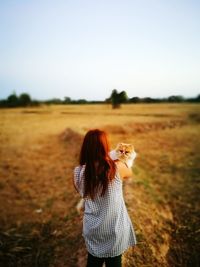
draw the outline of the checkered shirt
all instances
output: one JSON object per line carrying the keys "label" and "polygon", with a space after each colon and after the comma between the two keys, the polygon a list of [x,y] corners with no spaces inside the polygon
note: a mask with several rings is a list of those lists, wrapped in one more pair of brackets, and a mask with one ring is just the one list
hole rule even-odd
{"label": "checkered shirt", "polygon": [[[83,235],[88,252],[94,256],[102,258],[103,257],[114,257],[119,255],[123,253],[128,247],[136,245],[136,239],[135,232],[126,208],[123,196],[122,186],[122,182],[117,171],[114,180],[110,183],[106,192],[104,196],[97,195],[94,200],[87,198],[84,199],[84,204],[85,206],[83,220]],[[85,165],[75,167],[74,172],[74,183],[79,193],[83,198],[84,188],[84,177]]]}

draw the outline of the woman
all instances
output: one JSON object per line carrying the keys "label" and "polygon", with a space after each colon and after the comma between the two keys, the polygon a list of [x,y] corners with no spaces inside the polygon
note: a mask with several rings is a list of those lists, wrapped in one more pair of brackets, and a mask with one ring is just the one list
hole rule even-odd
{"label": "woman", "polygon": [[135,233],[124,202],[122,190],[122,179],[132,176],[132,171],[123,163],[119,161],[114,162],[109,156],[109,146],[106,133],[100,130],[97,129],[88,131],[84,138],[80,154],[80,165],[74,169],[74,185],[77,190],[84,199],[85,207],[83,221],[83,237],[84,237],[88,253],[87,267],[101,267],[105,261],[107,267],[121,267],[121,257],[123,252],[130,246],[134,246],[136,243]]}

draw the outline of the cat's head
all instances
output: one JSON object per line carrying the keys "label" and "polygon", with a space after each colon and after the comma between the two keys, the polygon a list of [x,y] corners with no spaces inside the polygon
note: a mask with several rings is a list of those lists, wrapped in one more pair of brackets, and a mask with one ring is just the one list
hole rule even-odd
{"label": "cat's head", "polygon": [[115,150],[118,158],[120,159],[124,159],[125,160],[131,157],[132,153],[134,153],[134,146],[131,144],[123,143],[119,143],[116,148]]}

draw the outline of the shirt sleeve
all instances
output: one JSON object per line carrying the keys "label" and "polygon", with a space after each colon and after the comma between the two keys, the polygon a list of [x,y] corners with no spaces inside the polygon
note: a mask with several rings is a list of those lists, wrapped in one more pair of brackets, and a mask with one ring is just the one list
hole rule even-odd
{"label": "shirt sleeve", "polygon": [[81,166],[77,166],[76,168],[75,166],[74,173],[74,184],[75,188],[80,195],[83,196],[82,183],[81,172],[81,168],[82,170]]}

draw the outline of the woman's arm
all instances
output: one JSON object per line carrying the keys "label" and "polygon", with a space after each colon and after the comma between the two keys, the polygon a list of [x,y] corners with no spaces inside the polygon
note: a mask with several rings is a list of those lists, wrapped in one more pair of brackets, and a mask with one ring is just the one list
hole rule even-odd
{"label": "woman's arm", "polygon": [[116,163],[120,176],[122,179],[131,177],[132,175],[132,169],[127,167],[128,166],[124,163],[120,161],[117,161]]}
{"label": "woman's arm", "polygon": [[74,168],[73,183],[75,189],[79,194],[80,192],[79,193],[78,183],[80,179],[80,170],[81,170],[80,166],[78,166]]}

